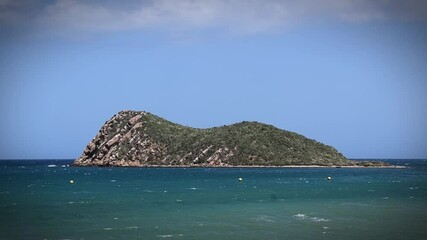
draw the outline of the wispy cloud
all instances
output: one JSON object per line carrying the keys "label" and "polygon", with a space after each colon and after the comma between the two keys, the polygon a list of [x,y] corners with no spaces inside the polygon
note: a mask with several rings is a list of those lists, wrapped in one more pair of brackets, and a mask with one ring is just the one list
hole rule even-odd
{"label": "wispy cloud", "polygon": [[321,0],[223,0],[179,0],[123,1],[119,4],[101,0],[97,1],[68,0],[44,1],[22,1],[0,0],[0,26],[9,26],[13,24],[32,24],[37,28],[57,32],[97,32],[131,30],[159,29],[168,31],[172,29],[187,30],[221,29],[232,32],[247,34],[280,31],[289,27],[320,21],[363,22],[382,21],[412,21],[427,20],[427,1],[419,0]]}

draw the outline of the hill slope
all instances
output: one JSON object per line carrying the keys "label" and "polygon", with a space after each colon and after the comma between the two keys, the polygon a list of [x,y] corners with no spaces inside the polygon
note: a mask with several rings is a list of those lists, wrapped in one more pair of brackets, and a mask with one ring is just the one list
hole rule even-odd
{"label": "hill slope", "polygon": [[314,165],[330,166],[334,165],[339,166],[356,164],[346,159],[343,155],[333,148],[295,133],[278,129],[273,126],[255,122],[243,122],[227,126],[204,129],[196,129],[176,124],[146,112],[128,111],[121,111],[104,124],[93,140],[88,144],[83,153],[73,164],[83,166],[153,166],[157,165],[168,166],[255,166]]}

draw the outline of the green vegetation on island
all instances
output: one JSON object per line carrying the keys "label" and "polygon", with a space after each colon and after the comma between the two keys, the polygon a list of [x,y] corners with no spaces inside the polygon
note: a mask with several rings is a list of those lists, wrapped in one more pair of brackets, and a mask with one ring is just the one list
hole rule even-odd
{"label": "green vegetation on island", "polygon": [[143,111],[121,111],[106,122],[94,139],[88,144],[82,155],[75,161],[75,165],[86,166],[209,166],[223,167],[232,166],[287,166],[291,165],[306,166],[310,165],[323,166],[386,166],[387,164],[380,162],[362,162],[350,161],[334,148],[305,137],[299,134],[279,129],[271,125],[255,122],[242,122],[232,125],[202,129],[193,128],[180,125]]}

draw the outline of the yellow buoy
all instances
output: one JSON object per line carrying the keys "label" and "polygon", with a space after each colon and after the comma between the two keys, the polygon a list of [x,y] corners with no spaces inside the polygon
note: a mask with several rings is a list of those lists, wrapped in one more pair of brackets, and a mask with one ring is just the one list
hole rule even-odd
{"label": "yellow buoy", "polygon": [[239,177],[238,180],[239,181],[243,181],[243,178]]}
{"label": "yellow buoy", "polygon": [[331,181],[332,179],[331,175],[330,177],[329,175],[327,178],[328,181]]}
{"label": "yellow buoy", "polygon": [[71,185],[72,184],[74,183],[74,180],[71,180],[69,181]]}

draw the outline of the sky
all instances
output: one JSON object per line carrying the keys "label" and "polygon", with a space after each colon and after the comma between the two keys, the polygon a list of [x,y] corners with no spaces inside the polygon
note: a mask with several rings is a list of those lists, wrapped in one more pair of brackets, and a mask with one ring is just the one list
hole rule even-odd
{"label": "sky", "polygon": [[334,147],[349,158],[427,158],[427,26],[427,2],[415,0],[319,0],[315,1],[273,0],[160,0],[156,1],[66,0],[0,0],[0,159],[71,159],[80,156],[84,148],[108,119],[121,110],[143,110],[187,126],[202,128],[226,125],[246,120],[262,122],[303,135]]}

